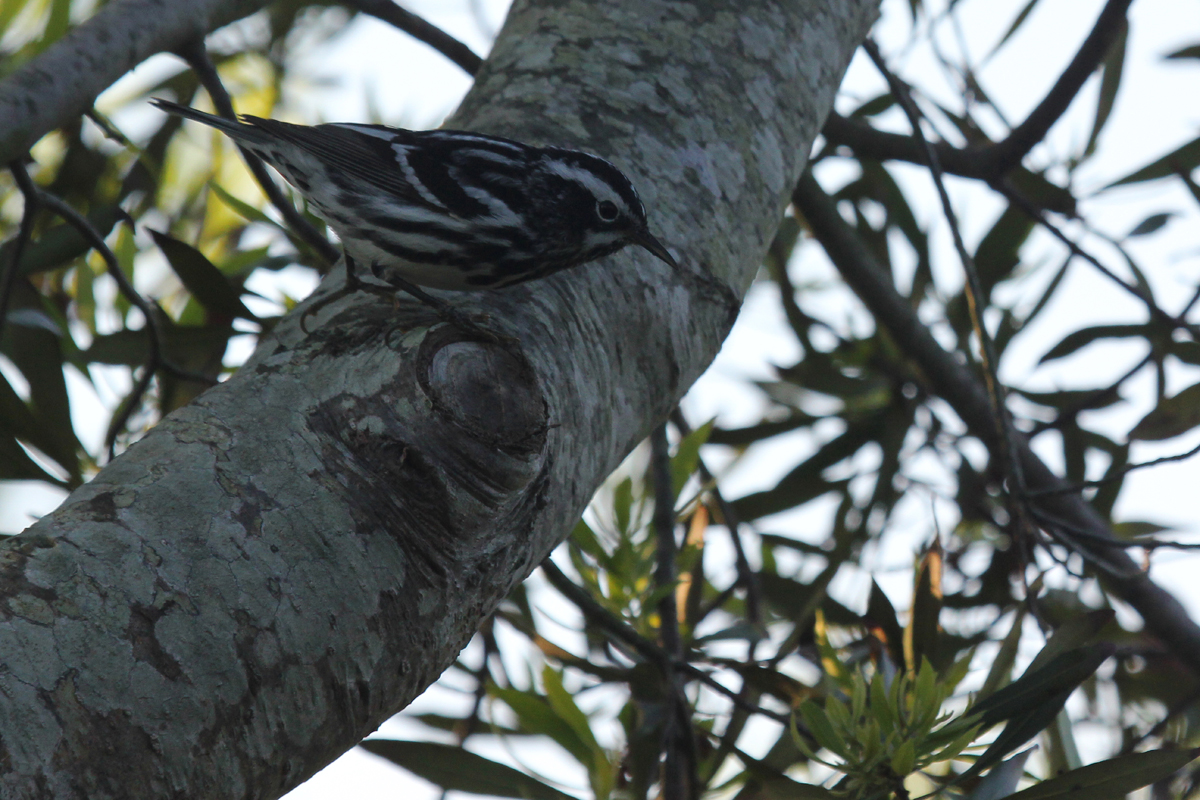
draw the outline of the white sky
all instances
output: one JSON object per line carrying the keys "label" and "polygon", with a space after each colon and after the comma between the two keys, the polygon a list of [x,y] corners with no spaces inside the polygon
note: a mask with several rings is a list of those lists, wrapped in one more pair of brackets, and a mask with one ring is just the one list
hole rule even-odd
{"label": "white sky", "polygon": [[[363,17],[329,43],[314,49],[288,88],[289,98],[322,120],[361,120],[377,109],[385,121],[409,127],[434,127],[469,89],[470,79],[448,60],[382,23]],[[1200,13],[1176,0],[1141,0],[1133,5],[1127,64],[1121,91],[1095,160],[1078,173],[1077,191],[1083,197],[1198,135],[1200,105],[1195,101],[1200,61],[1162,62],[1163,54],[1200,41]],[[1087,267],[1078,263],[1033,332],[1022,336],[1005,356],[1004,379],[1025,389],[1088,388],[1104,384],[1142,356],[1135,349],[1105,342],[1040,370],[1036,360],[1066,333],[1092,322],[1141,321],[1145,314]],[[773,284],[757,284],[716,362],[689,394],[683,407],[694,424],[715,416],[731,427],[758,419],[764,402],[747,380],[773,378],[772,364],[793,364],[800,352],[783,319]],[[1196,204],[1176,182],[1156,182],[1083,201],[1082,212],[1094,228],[1120,236],[1151,212],[1180,212],[1160,234],[1128,243],[1168,311],[1176,311],[1200,279],[1200,230]],[[981,72],[981,81],[1010,120],[1022,120],[1069,61],[1103,4],[1100,0],[1043,0],[1012,43]],[[293,800],[437,798],[441,791],[355,749],[287,796]],[[1200,514],[1193,500],[1200,462],[1189,461],[1131,475],[1118,507],[1118,519],[1175,523],[1183,534],[1196,532]],[[871,552],[865,560],[899,608],[907,605],[912,552],[931,535],[934,512],[943,532],[956,522],[951,504],[913,500],[900,506],[886,552]],[[869,318],[854,299],[834,284],[834,272],[815,246],[807,246],[790,267],[795,283],[815,286],[799,300],[826,320],[842,319],[855,330],[868,330]],[[506,9],[505,0],[429,0],[404,4],[483,54]],[[766,445],[724,477],[722,488],[730,498],[771,485],[820,443],[805,433]],[[913,166],[894,169],[916,208],[919,220],[933,229],[935,278],[943,295],[956,291],[962,279],[926,172]],[[884,13],[874,32],[897,73],[929,90],[929,76],[942,73],[926,48],[903,54],[910,19],[907,0],[884,0]],[[1021,0],[967,0],[960,4],[962,35],[973,63],[978,64],[1025,3]],[[1073,153],[1090,133],[1097,83],[1094,79],[1027,164],[1045,163],[1047,153]],[[1003,208],[990,193],[969,182],[950,179],[950,190],[970,248],[977,242]],[[0,489],[0,529],[17,530],[55,506],[62,495],[25,484]],[[1200,608],[1191,555],[1160,550],[1153,557],[1152,577],[1179,595],[1194,614]],[[1129,402],[1083,421],[1121,438],[1150,407],[1152,384],[1143,378],[1133,384]],[[851,67],[838,106],[844,110],[882,91],[880,78],[860,52]],[[805,532],[826,530],[829,508],[815,502],[801,511],[771,519],[765,529],[811,539]],[[543,773],[564,780],[568,791],[581,794],[580,776],[551,745],[525,752]],[[113,401],[119,386],[98,395],[73,378],[77,418],[98,437],[94,404]],[[1165,443],[1136,443],[1130,460],[1141,461],[1186,450],[1200,442],[1200,431]],[[853,608],[866,601],[860,573],[844,569],[832,591]],[[1059,261],[1061,251],[1039,232],[1021,253],[1026,265]],[[436,688],[415,703],[412,711],[461,707],[464,697]],[[397,719],[384,725],[380,733],[405,739],[430,736],[424,727]],[[1042,274],[1006,290],[1004,298],[1034,298],[1049,276]],[[853,176],[846,168],[832,163],[817,173],[828,189]],[[515,763],[504,748],[480,738],[471,746],[487,756]],[[1086,245],[1121,274],[1126,274],[1114,252],[1089,239]],[[1171,393],[1200,380],[1200,370],[1175,370]],[[938,466],[917,463],[908,469],[950,485]],[[960,52],[951,27],[938,39],[954,61]],[[1062,462],[1048,438],[1036,448],[1053,467]],[[898,113],[882,120],[903,133],[909,129]],[[162,59],[139,70],[140,75],[174,67]],[[938,97],[955,109],[957,92],[947,87]],[[570,624],[573,616],[555,604],[552,613]],[[337,86],[320,86],[335,77]]]}

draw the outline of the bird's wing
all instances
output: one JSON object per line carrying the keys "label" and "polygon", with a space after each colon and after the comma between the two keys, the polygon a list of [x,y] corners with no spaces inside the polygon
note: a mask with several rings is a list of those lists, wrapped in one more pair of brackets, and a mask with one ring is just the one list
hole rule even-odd
{"label": "bird's wing", "polygon": [[403,203],[438,210],[442,210],[414,185],[411,171],[405,172],[404,149],[412,143],[413,132],[379,125],[331,124],[304,126],[246,115],[242,117],[245,122],[267,132],[278,139],[307,151],[323,163],[329,165],[328,177],[352,189],[355,182],[372,187],[394,196]]}

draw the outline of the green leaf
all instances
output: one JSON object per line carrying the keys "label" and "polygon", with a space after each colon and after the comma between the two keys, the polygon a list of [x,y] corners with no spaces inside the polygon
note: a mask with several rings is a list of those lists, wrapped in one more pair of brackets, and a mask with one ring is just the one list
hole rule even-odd
{"label": "green leaf", "polygon": [[1175,212],[1160,212],[1151,215],[1144,219],[1137,225],[1127,233],[1125,238],[1130,238],[1148,235],[1160,229],[1167,224],[1170,219],[1177,215]]}
{"label": "green leaf", "polygon": [[207,186],[220,200],[249,221],[261,223],[283,230],[283,226],[258,209],[240,200],[224,189],[214,181],[210,181]]}
{"label": "green leaf", "polygon": [[1019,29],[1026,20],[1037,4],[1038,0],[1029,0],[1029,2],[1022,8],[999,41],[988,54],[984,61],[990,60],[1002,47]]}
{"label": "green leaf", "polygon": [[1169,177],[1181,171],[1190,172],[1200,165],[1200,138],[1197,138],[1128,175],[1104,187],[1106,189],[1118,186]]}
{"label": "green leaf", "polygon": [[922,665],[923,659],[928,658],[932,664],[939,664],[939,622],[942,605],[942,549],[935,539],[934,546],[923,556],[915,577],[916,583],[910,621],[904,632],[905,669],[915,673]]}
{"label": "green leaf", "polygon": [[1186,46],[1167,55],[1163,58],[1170,59],[1200,59],[1200,44],[1195,45]]}
{"label": "green leaf", "polygon": [[868,443],[878,438],[887,418],[879,413],[859,423],[850,425],[846,431],[820,447],[815,453],[785,476],[772,489],[747,495],[734,501],[733,505],[742,521],[748,521],[802,505],[831,491],[841,489],[847,481],[826,481],[822,475],[825,469],[851,456]]}
{"label": "green leaf", "polygon": [[1000,648],[992,662],[984,682],[976,696],[977,701],[983,700],[1008,683],[1018,650],[1022,633],[1023,623],[1028,608],[1022,604],[1015,612],[1013,623]]}
{"label": "green leaf", "polygon": [[896,102],[896,96],[889,91],[865,101],[849,114],[850,117],[868,117],[880,114],[894,106]]}
{"label": "green leaf", "polygon": [[812,425],[819,418],[793,411],[785,420],[764,422],[743,428],[731,429],[714,428],[709,437],[708,443],[725,445],[733,447],[746,447],[756,442]]}
{"label": "green leaf", "polygon": [[582,762],[587,770],[595,800],[606,800],[612,792],[614,776],[614,772],[606,752],[598,743],[591,729],[589,720],[563,686],[560,673],[547,664],[543,669],[542,678],[547,698],[553,711],[570,726],[578,739],[589,751],[589,759]]}
{"label": "green leaf", "polygon": [[1162,750],[1130,754],[1089,765],[1045,781],[1009,796],[1013,800],[1119,800],[1134,790],[1167,778],[1200,755],[1200,749]]}
{"label": "green leaf", "polygon": [[[844,759],[848,758],[848,749],[845,741],[837,730],[826,711],[812,701],[806,701],[800,705],[798,710],[808,730],[819,745]],[[831,708],[841,705],[835,698],[829,698],[826,703],[827,708]]]}
{"label": "green leaf", "polygon": [[1109,625],[1115,618],[1115,612],[1111,609],[1098,609],[1069,619],[1058,627],[1050,637],[1042,649],[1028,666],[1026,672],[1031,673],[1041,668],[1062,654],[1090,644],[1105,626]]}
{"label": "green leaf", "polygon": [[1183,390],[1174,396],[1163,400],[1137,424],[1129,434],[1129,440],[1157,441],[1172,438],[1187,432],[1200,425],[1200,382]]}
{"label": "green leaf", "polygon": [[897,667],[904,663],[903,648],[904,634],[890,600],[873,578],[864,620],[870,628],[877,628],[884,638],[889,656]]}
{"label": "green leaf", "polygon": [[1102,74],[1100,90],[1097,99],[1097,105],[1092,130],[1084,152],[1086,158],[1094,153],[1098,139],[1111,113],[1121,82],[1125,60],[1126,46],[1128,35],[1128,23],[1122,19],[1120,32],[1114,41],[1101,67]]}
{"label": "green leaf", "polygon": [[890,765],[893,771],[899,776],[906,776],[912,772],[914,768],[916,759],[914,740],[910,738],[903,742],[894,752],[890,761]]}
{"label": "green leaf", "polygon": [[[69,397],[64,376],[64,347],[74,347],[61,325],[55,334],[38,326],[11,325],[4,328],[0,349],[20,372],[29,385],[29,407],[37,422],[38,437],[28,439],[66,470],[75,481],[80,479],[80,469],[78,455],[82,448],[74,433]],[[54,313],[24,281],[15,285],[12,299],[14,312],[20,309],[36,310],[40,313]]]}
{"label": "green leaf", "polygon": [[746,774],[750,776],[741,792],[737,794],[735,800],[840,800],[844,795],[816,785],[800,783],[786,776],[773,767],[765,760],[759,760],[737,750],[738,759],[746,765]]}
{"label": "green leaf", "polygon": [[[463,728],[467,720],[461,717],[456,717],[432,713],[405,715],[406,719],[415,719],[433,729],[453,733]],[[489,735],[514,736],[530,736],[529,732],[523,731],[491,721],[477,726],[471,736]]]}
{"label": "green leaf", "polygon": [[1024,773],[1024,767],[1029,757],[1037,748],[1031,747],[998,765],[989,772],[967,796],[965,800],[999,800],[1007,797],[1013,793]]}
{"label": "green leaf", "polygon": [[571,724],[560,716],[545,700],[533,693],[510,688],[491,686],[488,692],[509,706],[517,716],[520,728],[531,733],[546,735],[566,750],[583,766],[588,767],[592,764],[593,753],[589,743],[581,739]]}
{"label": "green leaf", "polygon": [[7,480],[36,480],[62,486],[62,482],[46,472],[32,460],[18,442],[10,436],[0,434],[0,479]]}
{"label": "green leaf", "polygon": [[674,496],[678,497],[688,479],[696,471],[699,458],[699,450],[707,441],[716,421],[712,420],[695,429],[681,440],[678,445],[676,454],[671,460],[671,468],[673,479]]}
{"label": "green leaf", "polygon": [[985,297],[989,297],[994,287],[1009,276],[1020,262],[1019,251],[1033,230],[1034,222],[1028,215],[1014,205],[1010,205],[1000,216],[979,244],[974,257]]}
{"label": "green leaf", "polygon": [[964,775],[975,775],[995,763],[1052,724],[1070,695],[1079,684],[1092,675],[1102,662],[1114,653],[1115,647],[1108,642],[1064,653],[1031,674],[1029,670],[1019,679],[968,711],[968,718],[978,718],[983,730],[999,721],[1008,719],[1005,727],[984,753]]}
{"label": "green leaf", "polygon": [[1155,535],[1159,533],[1177,530],[1177,528],[1147,521],[1127,521],[1112,524],[1111,529],[1115,538],[1129,540]]}
{"label": "green leaf", "polygon": [[1094,326],[1075,331],[1069,334],[1042,356],[1038,363],[1040,364],[1069,355],[1101,338],[1139,338],[1146,337],[1150,332],[1147,325],[1141,324],[1110,324]]}
{"label": "green leaf", "polygon": [[223,273],[215,266],[197,249],[166,234],[150,229],[151,235],[166,257],[173,270],[193,297],[212,315],[229,319],[238,317],[255,321],[255,315],[248,310],[241,300],[238,292]]}
{"label": "green leaf", "polygon": [[[968,712],[968,716],[977,717],[980,724],[985,728],[1014,717],[1029,709],[1033,709],[1055,697],[1063,691],[1071,691],[1095,672],[1101,663],[1116,650],[1111,644],[1103,643],[1074,650],[1055,657],[1038,670],[1028,670],[1017,680],[974,705]],[[1057,710],[1047,718],[1047,724]]]}
{"label": "green leaf", "polygon": [[[74,259],[85,254],[91,247],[75,227],[64,223],[51,227],[36,240],[29,243],[23,252],[17,275],[26,276],[66,266]],[[87,214],[88,220],[102,237],[106,237],[125,213],[118,205],[107,205],[95,208]],[[0,264],[9,265],[15,246],[15,239],[9,239],[0,246]]]}
{"label": "green leaf", "polygon": [[375,755],[382,757],[447,790],[528,800],[575,800],[571,796],[513,768],[490,760],[459,747],[440,743],[376,739],[361,742],[360,747]]}

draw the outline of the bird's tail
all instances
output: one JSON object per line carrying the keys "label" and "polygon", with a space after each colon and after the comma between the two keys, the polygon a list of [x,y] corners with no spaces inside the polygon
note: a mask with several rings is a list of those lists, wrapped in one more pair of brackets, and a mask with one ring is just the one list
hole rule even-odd
{"label": "bird's tail", "polygon": [[225,133],[235,140],[246,145],[259,145],[271,143],[271,136],[257,127],[237,121],[202,112],[188,106],[157,98],[152,98],[150,102],[165,112],[196,121],[215,128]]}

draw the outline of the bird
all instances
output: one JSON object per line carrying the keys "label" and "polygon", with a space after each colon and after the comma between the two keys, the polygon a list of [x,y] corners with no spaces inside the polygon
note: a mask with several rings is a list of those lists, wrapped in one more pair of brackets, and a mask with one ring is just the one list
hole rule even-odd
{"label": "bird", "polygon": [[536,146],[501,137],[463,130],[412,130],[376,124],[328,123],[309,126],[245,115],[236,120],[210,114],[157,97],[150,101],[159,109],[215,128],[274,168],[298,192],[339,237],[347,264],[347,291],[374,287],[358,279],[356,264],[365,264],[374,277],[427,303],[461,327],[476,327],[420,287],[464,292],[501,288],[540,278],[611,255],[629,245],[640,246],[676,271],[679,265],[664,245],[649,230],[645,208],[629,178],[611,162],[586,152],[554,146]]}

